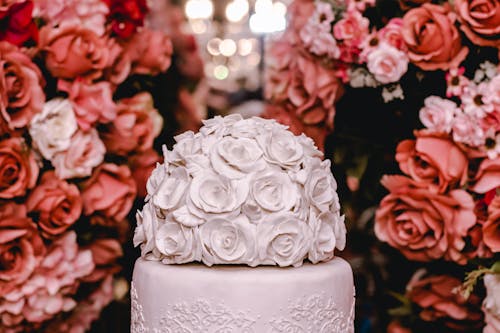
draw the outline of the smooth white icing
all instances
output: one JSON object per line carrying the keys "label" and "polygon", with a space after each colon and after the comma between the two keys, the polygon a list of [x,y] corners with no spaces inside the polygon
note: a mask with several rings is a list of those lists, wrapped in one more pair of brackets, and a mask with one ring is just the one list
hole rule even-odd
{"label": "smooth white icing", "polygon": [[354,333],[354,295],[353,276],[350,266],[342,258],[336,258],[329,262],[316,265],[308,263],[298,268],[284,268],[264,266],[252,268],[246,266],[224,265],[209,267],[199,264],[175,265],[163,265],[157,262],[138,259],[135,266],[131,292],[132,300],[132,314],[131,333],[205,333],[228,332],[263,333],[292,332],[301,333]]}
{"label": "smooth white icing", "polygon": [[199,133],[188,132],[178,135],[172,151],[164,150],[165,163],[157,166],[147,183],[148,193],[143,211],[137,213],[137,224],[133,243],[141,248],[142,257],[151,260],[161,261],[166,264],[177,264],[200,261],[209,266],[216,264],[229,264],[301,266],[305,257],[314,263],[332,260],[335,248],[342,250],[345,245],[345,227],[336,191],[337,185],[330,169],[330,162],[321,160],[321,154],[314,145],[312,140],[303,135],[297,137],[275,121],[258,118],[244,119],[237,115],[207,119]]}

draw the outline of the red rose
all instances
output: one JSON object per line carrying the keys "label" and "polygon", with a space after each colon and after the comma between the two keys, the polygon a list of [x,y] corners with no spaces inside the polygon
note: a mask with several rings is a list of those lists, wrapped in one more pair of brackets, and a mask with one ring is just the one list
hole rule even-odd
{"label": "red rose", "polygon": [[136,183],[138,196],[143,198],[147,195],[146,186],[147,182],[152,172],[158,163],[162,160],[158,153],[155,150],[151,149],[133,156],[129,159],[132,175]]}
{"label": "red rose", "polygon": [[45,237],[50,238],[62,234],[77,221],[81,214],[82,210],[82,201],[79,190],[76,186],[58,178],[53,171],[48,171],[41,177],[41,182],[30,194],[27,201],[28,210],[36,215],[34,219],[37,223]]}
{"label": "red rose", "polygon": [[105,0],[110,10],[108,15],[108,19],[111,23],[112,30],[118,37],[126,39],[136,32],[138,27],[142,27],[144,23],[144,18],[148,11],[146,0]]}
{"label": "red rose", "polygon": [[499,187],[500,187],[500,157],[493,159],[484,159],[481,163],[475,177],[475,183],[471,186],[471,190],[477,193],[486,193]]}
{"label": "red rose", "polygon": [[0,199],[10,199],[25,195],[26,190],[34,187],[38,178],[39,168],[33,154],[28,149],[23,139],[19,138],[10,138],[0,142]]}
{"label": "red rose", "polygon": [[400,251],[410,260],[423,261],[430,261],[442,258],[465,264],[467,259],[463,252],[466,246],[465,240],[470,230],[476,223],[476,216],[474,212],[474,201],[467,191],[459,190],[453,190],[445,195],[431,191],[425,183],[418,183],[403,176],[384,176],[381,183],[391,192],[381,202],[376,214],[375,223],[375,233],[379,239],[388,243]]}
{"label": "red rose", "polygon": [[4,202],[0,204],[0,295],[4,295],[12,290],[18,285],[27,280],[32,273],[45,252],[45,248],[43,242],[38,233],[36,226],[31,219],[26,216],[26,209],[24,206],[15,204],[12,202]]}
{"label": "red rose", "polygon": [[446,70],[457,67],[465,58],[468,53],[468,48],[462,44],[460,34],[455,26],[450,14],[448,6],[441,6],[427,3],[420,7],[409,10],[403,18],[403,27],[402,32],[403,38],[408,48],[408,55],[412,63],[424,70]]}
{"label": "red rose", "polygon": [[459,331],[468,331],[473,328],[478,328],[482,326],[482,313],[480,309],[481,300],[477,295],[473,294],[466,300],[457,289],[462,286],[462,281],[454,277],[445,275],[425,276],[425,271],[417,271],[407,286],[407,297],[413,302],[422,308],[418,316],[425,321],[432,322],[439,321],[447,327]]}
{"label": "red rose", "polygon": [[497,0],[455,0],[455,8],[460,22],[462,23],[460,27],[461,29],[473,43],[482,46],[491,46],[496,47],[500,46],[500,2]]}
{"label": "red rose", "polygon": [[0,132],[24,128],[28,125],[34,115],[42,111],[45,100],[45,96],[43,90],[44,81],[40,70],[32,61],[15,46],[6,42],[0,42]]}
{"label": "red rose", "polygon": [[389,325],[387,329],[387,333],[411,333],[411,330],[405,327],[398,321],[394,320]]}
{"label": "red rose", "polygon": [[5,40],[15,45],[20,46],[29,40],[37,41],[38,37],[38,29],[32,17],[33,6],[33,1],[29,0],[22,2],[14,3],[10,6],[6,7],[0,7],[0,40]]}
{"label": "red rose", "polygon": [[132,207],[133,201],[136,195],[136,186],[131,174],[130,169],[124,165],[119,166],[114,164],[104,164],[97,168],[91,178],[86,181],[83,186],[82,196],[83,202],[84,214],[88,216],[95,214],[118,221],[123,220],[127,215]]}
{"label": "red rose", "polygon": [[415,132],[416,140],[404,140],[398,145],[396,153],[396,158],[402,171],[416,181],[436,185],[440,193],[445,191],[449,186],[464,185],[467,179],[468,161],[467,157],[461,150],[448,136],[442,136],[429,134],[424,131]]}

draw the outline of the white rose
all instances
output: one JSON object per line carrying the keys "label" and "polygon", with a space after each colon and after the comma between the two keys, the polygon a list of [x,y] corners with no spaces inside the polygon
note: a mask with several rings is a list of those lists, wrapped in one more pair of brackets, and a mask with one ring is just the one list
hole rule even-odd
{"label": "white rose", "polygon": [[90,176],[92,174],[92,170],[103,162],[106,151],[105,145],[101,140],[96,129],[93,128],[89,131],[85,132],[78,130],[71,139],[70,146],[64,151],[56,153],[52,158],[52,165],[54,166],[57,177],[64,179],[78,178]]}
{"label": "white rose", "polygon": [[200,227],[200,234],[203,245],[203,254],[202,259],[205,264],[209,266],[215,264],[246,263],[250,265],[254,265],[256,249],[255,238],[255,225],[251,224],[245,216],[240,215],[236,218],[231,220],[217,217],[209,220]]}
{"label": "white rose", "polygon": [[304,153],[303,151],[303,147],[292,133],[288,131],[274,127],[271,132],[269,132],[259,135],[256,139],[264,152],[264,156],[267,161],[271,163],[276,164],[286,169],[298,169],[303,158]]}
{"label": "white rose", "polygon": [[202,142],[201,135],[195,133],[191,131],[187,131],[179,135],[175,136],[176,143],[173,148],[173,152],[177,153],[180,158],[184,159],[189,156],[201,154],[202,150]]}
{"label": "white rose", "polygon": [[197,216],[198,210],[204,213],[210,213],[217,214],[234,212],[241,206],[248,196],[249,188],[247,179],[237,180],[231,180],[221,175],[209,172],[205,172],[198,175],[193,178],[189,192],[190,202],[188,202],[188,208]]}
{"label": "white rose", "polygon": [[283,267],[291,265],[297,267],[301,266],[310,248],[312,240],[312,232],[309,226],[304,221],[300,220],[295,216],[291,214],[276,214],[268,217],[257,226],[257,238],[259,255],[260,259],[266,262],[272,261]]}
{"label": "white rose", "polygon": [[162,255],[162,262],[166,264],[178,264],[201,260],[201,247],[198,228],[190,228],[175,222],[167,221],[160,226],[155,235],[155,243],[158,250]]}
{"label": "white rose", "polygon": [[220,136],[227,134],[227,130],[234,124],[239,121],[243,119],[241,115],[237,114],[232,114],[225,117],[218,116],[208,119],[202,121],[204,125],[200,130],[201,133],[206,136],[213,134]]}
{"label": "white rose", "polygon": [[160,186],[167,175],[167,171],[166,164],[160,164],[158,163],[148,179],[146,185],[147,194],[146,201],[147,201],[156,194]]}
{"label": "white rose", "polygon": [[146,203],[142,211],[138,211],[136,215],[137,226],[136,226],[133,239],[134,246],[136,247],[140,245],[141,251],[141,256],[146,257],[151,259],[155,257],[155,255],[160,255],[156,252],[155,235],[157,230],[160,223],[158,216],[157,216],[155,207],[150,203]]}
{"label": "white rose", "polygon": [[385,84],[396,82],[407,72],[409,59],[405,53],[386,43],[380,43],[379,46],[369,53],[367,60],[367,65],[368,69],[380,83]]}
{"label": "white rose", "polygon": [[485,320],[486,326],[483,331],[483,333],[496,333],[500,332],[500,274],[488,274],[484,276],[484,281],[487,291],[487,296],[483,302],[483,310],[485,314]]}
{"label": "white rose", "polygon": [[252,139],[257,136],[259,132],[258,123],[253,119],[244,119],[234,123],[232,127],[229,129],[228,134],[236,138],[247,138]]}
{"label": "white rose", "polygon": [[322,158],[324,154],[317,148],[314,142],[314,140],[302,133],[301,135],[296,137],[296,140],[302,145],[304,153],[304,155],[311,157],[315,157]]}
{"label": "white rose", "polygon": [[297,186],[293,184],[288,175],[282,171],[270,170],[262,174],[257,174],[252,181],[251,188],[251,194],[257,204],[264,209],[271,212],[286,211],[290,211],[295,205],[300,195]]}
{"label": "white rose", "polygon": [[169,210],[174,209],[180,205],[190,181],[190,177],[187,172],[185,168],[181,167],[176,167],[170,171],[170,174],[163,178],[156,192],[152,198],[154,204],[160,208],[165,210]]}
{"label": "white rose", "polygon": [[340,208],[338,196],[336,192],[337,186],[336,182],[331,173],[329,160],[325,160],[324,162],[318,163],[310,170],[304,187],[305,191],[305,195],[309,202],[317,208],[321,212],[329,211],[331,209],[337,212]]}
{"label": "white rose", "polygon": [[29,128],[29,132],[37,148],[45,159],[51,160],[56,153],[68,149],[71,143],[71,138],[78,128],[71,102],[68,99],[56,98],[45,103],[42,112],[35,115],[32,119]]}
{"label": "white rose", "polygon": [[245,138],[234,138],[227,136],[221,139],[217,144],[213,146],[210,155],[210,159],[214,170],[222,175],[231,179],[238,179],[243,177],[252,172],[257,172],[265,168],[266,164],[262,157],[262,151],[254,140]]}
{"label": "white rose", "polygon": [[332,259],[334,256],[335,247],[342,251],[344,249],[346,241],[346,230],[343,216],[341,217],[338,213],[326,212],[322,213],[317,216],[312,210],[309,219],[309,224],[313,233],[313,243],[309,253],[309,260],[315,264],[321,261],[326,261]]}

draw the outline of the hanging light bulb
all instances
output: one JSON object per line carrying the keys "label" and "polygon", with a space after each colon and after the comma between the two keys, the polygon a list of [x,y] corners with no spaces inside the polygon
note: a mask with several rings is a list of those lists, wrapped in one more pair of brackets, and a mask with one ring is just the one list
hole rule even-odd
{"label": "hanging light bulb", "polygon": [[188,0],[186,4],[185,9],[186,16],[190,19],[208,19],[212,17],[214,8],[213,9],[213,4],[211,0]]}
{"label": "hanging light bulb", "polygon": [[248,14],[249,10],[249,5],[248,0],[234,0],[230,2],[229,2],[227,6],[226,7],[226,15],[227,19],[231,22],[238,22],[240,21]]}

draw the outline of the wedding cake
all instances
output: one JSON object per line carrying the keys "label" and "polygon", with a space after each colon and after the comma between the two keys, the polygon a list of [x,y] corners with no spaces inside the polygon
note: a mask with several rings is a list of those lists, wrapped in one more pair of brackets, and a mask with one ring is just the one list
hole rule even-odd
{"label": "wedding cake", "polygon": [[346,230],[329,161],[321,159],[322,154],[307,136],[296,136],[275,121],[258,118],[244,119],[237,115],[208,119],[198,133],[188,132],[178,136],[172,151],[164,150],[165,161],[154,170],[147,183],[147,197],[142,211],[138,212],[133,244],[141,247],[141,257],[136,261],[131,289],[132,307],[131,332],[176,333],[255,332],[354,333],[354,289],[352,272],[348,262],[334,256],[334,249],[344,249]]}

